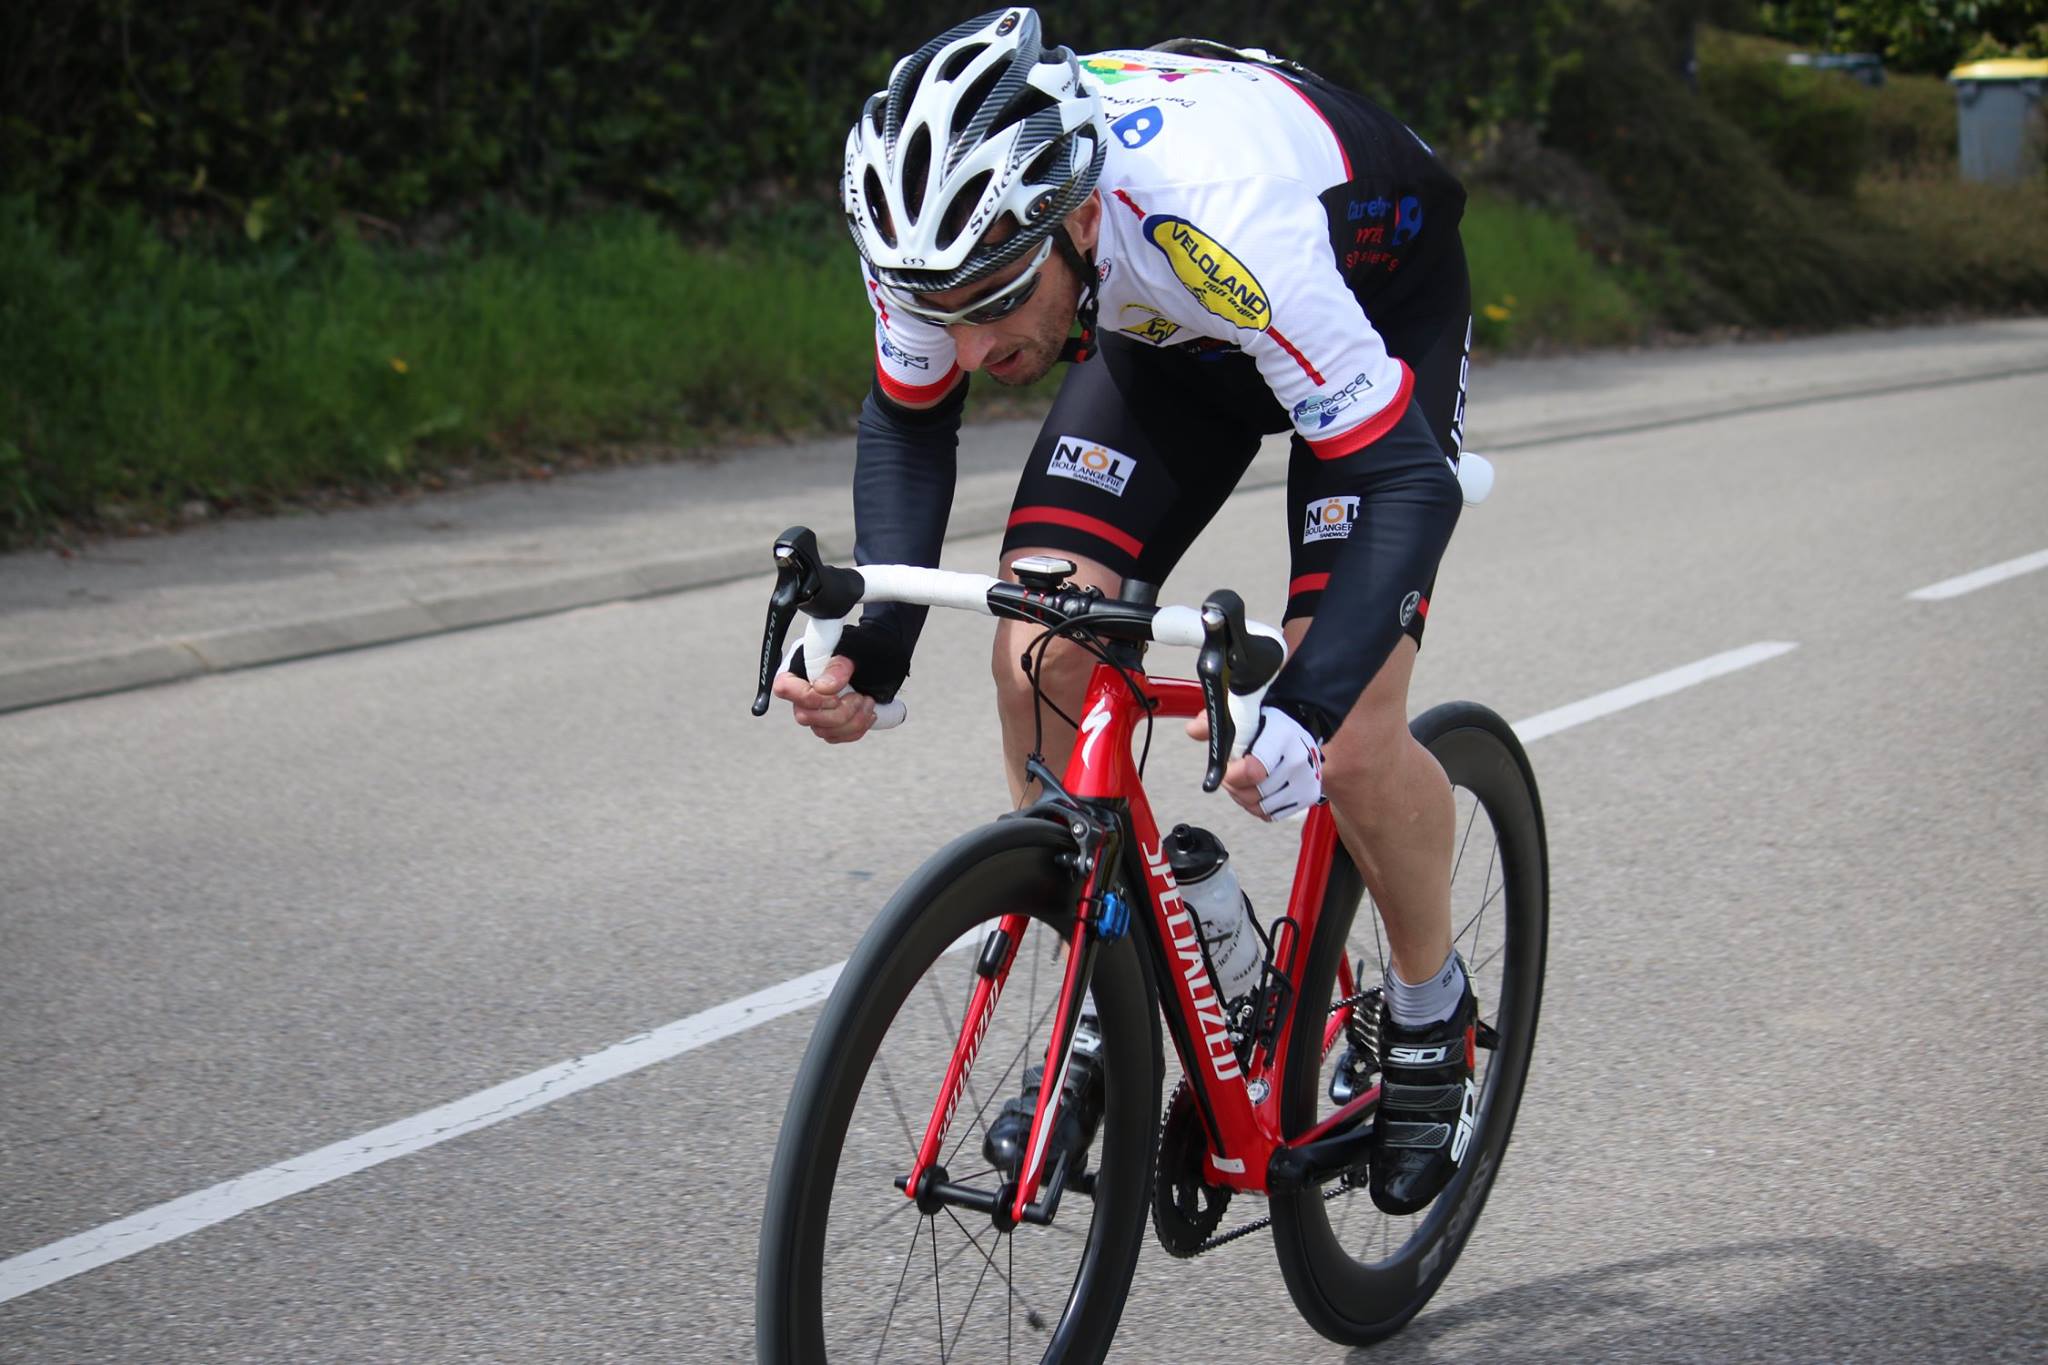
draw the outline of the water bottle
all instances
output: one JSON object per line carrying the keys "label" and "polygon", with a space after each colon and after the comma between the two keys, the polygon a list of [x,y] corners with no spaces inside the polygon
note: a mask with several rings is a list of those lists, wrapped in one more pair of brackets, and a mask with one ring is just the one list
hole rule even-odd
{"label": "water bottle", "polygon": [[1212,832],[1182,823],[1173,828],[1166,840],[1166,853],[1184,901],[1197,920],[1222,999],[1233,1008],[1259,984],[1266,949],[1226,849]]}

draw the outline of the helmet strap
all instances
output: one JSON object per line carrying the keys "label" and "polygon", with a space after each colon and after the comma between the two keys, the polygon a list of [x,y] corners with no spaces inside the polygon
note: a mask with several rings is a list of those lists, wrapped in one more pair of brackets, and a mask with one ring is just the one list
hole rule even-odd
{"label": "helmet strap", "polygon": [[1095,353],[1095,335],[1098,313],[1098,277],[1092,258],[1079,251],[1062,223],[1054,227],[1052,234],[1055,247],[1080,281],[1082,291],[1077,312],[1079,336],[1066,339],[1058,359],[1080,364]]}

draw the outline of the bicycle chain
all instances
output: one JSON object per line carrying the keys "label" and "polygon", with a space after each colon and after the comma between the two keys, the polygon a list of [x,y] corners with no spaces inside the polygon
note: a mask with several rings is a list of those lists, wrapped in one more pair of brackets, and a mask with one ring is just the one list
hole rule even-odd
{"label": "bicycle chain", "polygon": [[[1193,1259],[1228,1244],[1263,1230],[1270,1226],[1272,1219],[1269,1214],[1246,1224],[1208,1239],[1189,1255],[1188,1259]],[[1335,1187],[1324,1191],[1324,1202],[1330,1202],[1356,1189],[1347,1175]]]}
{"label": "bicycle chain", "polygon": [[[1383,1020],[1384,1001],[1382,989],[1375,986],[1339,1001],[1332,1006],[1333,1010],[1351,1008],[1351,1014],[1346,1023],[1347,1042],[1367,1056],[1369,1071],[1378,1071],[1378,1046]],[[1267,1215],[1207,1239],[1186,1256],[1189,1260],[1268,1228],[1273,1220]],[[1323,1200],[1328,1203],[1358,1188],[1351,1175],[1346,1172],[1333,1187],[1325,1190]]]}

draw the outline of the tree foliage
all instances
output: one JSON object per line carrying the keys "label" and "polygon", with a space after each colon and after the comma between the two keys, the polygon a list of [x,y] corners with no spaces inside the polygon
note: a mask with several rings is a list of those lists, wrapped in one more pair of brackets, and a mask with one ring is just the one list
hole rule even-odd
{"label": "tree foliage", "polygon": [[[892,59],[986,3],[854,0],[828,5],[781,0],[712,6],[695,0],[200,0],[81,0],[0,7],[0,193],[26,193],[67,218],[89,204],[133,204],[170,227],[228,222],[253,237],[346,217],[411,224],[492,193],[551,209],[593,198],[656,205],[684,223],[708,224],[736,205],[830,196],[846,127],[863,96],[885,81]],[[1386,101],[1427,136],[1451,140],[1501,120],[1540,115],[1571,8],[1569,0],[1369,0],[1305,13],[1279,3],[1097,1],[1045,9],[1048,35],[1081,51],[1140,46],[1188,33],[1274,49]]]}
{"label": "tree foliage", "polygon": [[1775,36],[1835,51],[1870,51],[1880,53],[1889,65],[1904,71],[1942,75],[1960,61],[1983,56],[2010,55],[2048,56],[2048,0],[1765,0],[1757,6],[1761,27]]}

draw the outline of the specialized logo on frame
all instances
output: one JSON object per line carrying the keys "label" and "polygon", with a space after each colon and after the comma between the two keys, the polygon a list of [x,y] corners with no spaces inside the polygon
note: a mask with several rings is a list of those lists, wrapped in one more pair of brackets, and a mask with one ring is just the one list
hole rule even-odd
{"label": "specialized logo on frame", "polygon": [[1304,544],[1348,538],[1357,517],[1359,500],[1358,496],[1344,495],[1310,502],[1306,509],[1302,540]]}
{"label": "specialized logo on frame", "polygon": [[1082,482],[1120,498],[1135,468],[1135,459],[1123,453],[1075,436],[1063,435],[1055,441],[1047,469],[1049,474]]}

